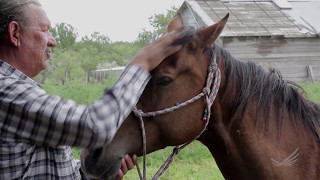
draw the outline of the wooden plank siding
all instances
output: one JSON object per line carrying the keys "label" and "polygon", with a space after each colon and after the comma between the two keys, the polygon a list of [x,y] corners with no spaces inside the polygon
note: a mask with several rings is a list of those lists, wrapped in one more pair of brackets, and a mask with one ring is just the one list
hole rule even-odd
{"label": "wooden plank siding", "polygon": [[252,37],[243,39],[244,38],[228,37],[222,37],[220,42],[222,42],[222,46],[232,54],[236,58],[242,61],[252,61],[266,68],[271,67],[278,69],[281,73],[283,78],[291,81],[298,82],[311,82],[312,80],[307,67],[311,65],[313,74],[315,80],[320,80],[320,38],[309,38],[305,39],[301,38],[296,39],[272,38],[256,38]]}
{"label": "wooden plank siding", "polygon": [[196,0],[197,3],[202,9],[214,22],[218,22],[222,18],[228,13],[230,14],[227,25],[224,30],[224,36],[274,36],[297,37],[307,37],[310,35],[302,32],[305,28],[296,23],[294,19],[289,15],[283,11],[279,10],[279,8],[271,1],[260,2],[256,1],[251,1],[243,2],[233,1],[227,2],[216,0]]}
{"label": "wooden plank siding", "polygon": [[199,28],[209,26],[217,22],[228,13],[230,15],[227,23],[217,43],[226,49],[236,58],[242,61],[253,61],[266,68],[273,67],[279,70],[283,78],[291,81],[298,82],[305,81],[312,82],[313,80],[320,81],[320,34],[318,33],[320,26],[318,19],[320,2],[307,0],[298,0],[287,2],[293,8],[281,8],[272,0],[186,0],[179,10],[183,17],[185,25],[189,25]]}

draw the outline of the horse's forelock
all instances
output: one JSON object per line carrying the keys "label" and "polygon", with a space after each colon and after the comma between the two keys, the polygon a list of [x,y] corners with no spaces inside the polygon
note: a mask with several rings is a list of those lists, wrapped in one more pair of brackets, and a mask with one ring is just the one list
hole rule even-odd
{"label": "horse's forelock", "polygon": [[178,40],[173,43],[175,44],[184,45],[190,42],[192,38],[197,30],[194,27],[190,26],[184,26],[182,32],[183,30],[183,34],[182,37],[178,39]]}

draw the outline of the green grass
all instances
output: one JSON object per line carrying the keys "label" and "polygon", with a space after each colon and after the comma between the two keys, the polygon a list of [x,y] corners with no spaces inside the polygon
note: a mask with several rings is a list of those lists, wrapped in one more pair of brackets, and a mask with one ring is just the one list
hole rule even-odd
{"label": "green grass", "polygon": [[[195,141],[185,148],[177,155],[172,163],[166,172],[162,175],[160,179],[163,180],[179,179],[184,180],[199,180],[197,179],[206,180],[222,180],[224,179],[219,170],[211,154],[207,148],[199,142]],[[172,147],[168,147],[162,150],[159,150],[151,154],[147,155],[147,179],[151,179],[152,176],[156,173],[163,163],[171,153],[173,148]],[[131,170],[125,176],[124,180],[139,179],[138,174],[136,170]],[[142,157],[139,160],[139,165],[142,171]]]}
{"label": "green grass", "polygon": [[[219,170],[213,158],[207,148],[199,142],[193,142],[178,154],[168,170],[161,176],[160,180],[169,180],[173,179],[182,180],[220,180],[224,179]],[[52,85],[48,84],[44,86],[47,91],[52,94],[58,94],[63,97],[76,100],[77,102],[87,104],[100,97],[105,87],[109,87],[114,83],[114,79],[103,84],[96,83],[87,85],[77,82],[70,82],[69,84],[64,86],[60,85]],[[160,150],[151,154],[147,155],[147,179],[150,179],[156,172],[172,151],[172,147],[167,147],[166,149]],[[308,99],[318,103],[320,102],[320,83],[318,82],[314,84],[304,83],[300,84],[304,89],[306,93],[304,94]],[[124,178],[124,180],[139,179],[137,172],[135,169],[128,172]],[[76,158],[80,159],[80,150],[76,148],[73,148],[73,152]],[[139,159],[140,169],[142,167],[141,158]]]}
{"label": "green grass", "polygon": [[[177,155],[172,163],[166,172],[161,176],[160,180],[170,180],[174,179],[179,180],[179,179],[184,180],[222,180],[224,179],[213,158],[211,154],[207,148],[199,142],[195,141],[185,148]],[[173,147],[168,147],[166,148],[147,155],[146,159],[147,171],[147,179],[151,179],[152,176],[156,173],[163,163],[168,157],[171,154]],[[139,179],[136,167],[125,175],[124,180]],[[74,156],[78,159],[80,159],[80,150],[76,148],[72,148]],[[139,159],[139,165],[142,171],[143,167],[142,160],[142,156]]]}
{"label": "green grass", "polygon": [[303,88],[305,92],[304,96],[308,99],[317,103],[320,103],[320,83],[318,82],[313,83],[315,84],[308,83],[304,83],[300,84]]}

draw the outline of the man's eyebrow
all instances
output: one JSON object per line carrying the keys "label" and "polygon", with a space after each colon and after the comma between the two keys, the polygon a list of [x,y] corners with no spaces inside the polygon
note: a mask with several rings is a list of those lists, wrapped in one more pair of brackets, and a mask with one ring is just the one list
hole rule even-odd
{"label": "man's eyebrow", "polygon": [[51,24],[45,23],[44,22],[41,26],[42,28],[49,29],[51,28]]}

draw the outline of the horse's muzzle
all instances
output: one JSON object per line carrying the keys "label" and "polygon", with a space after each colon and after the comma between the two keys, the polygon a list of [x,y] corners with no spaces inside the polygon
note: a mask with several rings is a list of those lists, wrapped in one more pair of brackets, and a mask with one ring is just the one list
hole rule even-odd
{"label": "horse's muzzle", "polygon": [[101,180],[111,180],[115,179],[117,175],[121,165],[121,161],[122,157],[117,157],[113,156],[108,162],[107,160],[108,163],[101,158],[102,152],[102,148],[100,148],[93,151],[92,152],[84,148],[81,152],[81,166],[82,170],[86,176],[86,177],[90,179]]}

